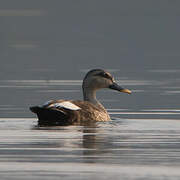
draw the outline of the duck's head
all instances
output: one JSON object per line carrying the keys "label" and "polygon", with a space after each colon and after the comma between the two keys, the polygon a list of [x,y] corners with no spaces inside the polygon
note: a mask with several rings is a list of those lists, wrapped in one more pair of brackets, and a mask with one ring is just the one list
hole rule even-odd
{"label": "duck's head", "polygon": [[131,91],[120,86],[116,83],[112,75],[108,72],[104,70],[100,69],[92,69],[94,70],[90,70],[86,75],[83,81],[83,87],[84,91],[86,89],[96,90],[104,88],[108,88],[122,92],[126,93],[131,94]]}

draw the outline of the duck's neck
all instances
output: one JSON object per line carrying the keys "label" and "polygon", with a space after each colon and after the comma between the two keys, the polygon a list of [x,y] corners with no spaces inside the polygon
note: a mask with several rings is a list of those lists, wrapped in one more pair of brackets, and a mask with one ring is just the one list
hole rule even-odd
{"label": "duck's neck", "polygon": [[97,104],[99,103],[97,99],[96,98],[96,90],[94,89],[87,88],[83,88],[83,91],[84,101],[88,101],[96,105]]}
{"label": "duck's neck", "polygon": [[103,105],[96,99],[96,90],[98,89],[87,88],[83,88],[83,91],[84,101],[86,101],[90,102],[95,105],[99,107],[104,109]]}

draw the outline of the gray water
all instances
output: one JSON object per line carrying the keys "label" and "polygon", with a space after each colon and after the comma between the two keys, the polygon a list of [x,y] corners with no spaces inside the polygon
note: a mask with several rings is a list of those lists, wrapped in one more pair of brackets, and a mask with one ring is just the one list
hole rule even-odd
{"label": "gray water", "polygon": [[[179,34],[180,26],[179,22],[180,8],[180,2],[173,0],[144,1],[144,0],[97,1],[37,0],[26,1],[22,0],[0,0],[0,7],[1,37],[0,44],[0,157],[0,179],[5,180],[37,179],[50,180],[60,179],[64,180],[117,179],[175,180],[180,178],[179,168],[180,164],[180,103],[179,99],[180,91],[180,50],[179,46],[180,38]],[[107,109],[112,119],[110,122],[93,124],[84,126],[50,127],[37,127],[37,117],[28,110],[29,106],[41,104],[50,99],[82,99],[81,83],[86,72],[93,68],[103,68],[111,72],[120,85],[132,90],[132,95],[115,92],[111,90],[102,90],[97,93],[98,98]]]}

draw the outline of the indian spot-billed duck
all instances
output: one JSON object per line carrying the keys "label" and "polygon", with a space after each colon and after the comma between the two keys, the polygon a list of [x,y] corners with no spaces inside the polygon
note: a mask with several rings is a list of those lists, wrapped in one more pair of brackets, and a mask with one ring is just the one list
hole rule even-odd
{"label": "indian spot-billed duck", "polygon": [[96,91],[103,88],[107,88],[115,90],[126,93],[131,94],[131,91],[127,89],[123,88],[116,83],[112,75],[108,72],[104,70],[100,69],[93,69],[87,73],[83,81],[82,87],[84,100],[51,100],[40,106],[36,106],[30,107],[30,109],[33,113],[37,114],[38,120],[38,125],[41,126],[50,126],[67,125],[80,124],[81,122],[96,121],[108,121],[110,120],[110,116],[108,114],[106,110],[103,106],[96,98]]}

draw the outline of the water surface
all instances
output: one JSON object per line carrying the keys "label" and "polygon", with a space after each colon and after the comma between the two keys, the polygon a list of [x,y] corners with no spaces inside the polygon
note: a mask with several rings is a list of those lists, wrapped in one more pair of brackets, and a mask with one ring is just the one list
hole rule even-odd
{"label": "water surface", "polygon": [[100,123],[88,126],[51,127],[36,127],[36,119],[30,118],[1,118],[0,122],[1,126],[0,137],[0,165],[1,169],[0,172],[1,178],[8,179],[24,179],[24,175],[28,179],[90,179],[94,178],[101,179],[115,178],[134,179],[177,179],[180,175],[179,171],[180,161],[180,124],[179,120],[171,119],[125,119],[115,118],[112,122]]}

